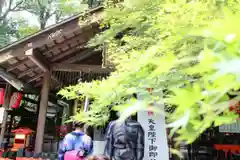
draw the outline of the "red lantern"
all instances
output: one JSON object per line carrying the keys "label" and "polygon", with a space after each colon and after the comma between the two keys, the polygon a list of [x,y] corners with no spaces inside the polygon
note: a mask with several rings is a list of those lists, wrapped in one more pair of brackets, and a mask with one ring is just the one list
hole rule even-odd
{"label": "red lantern", "polygon": [[23,95],[23,94],[19,92],[17,92],[13,93],[13,95],[11,97],[10,103],[10,107],[16,109],[20,107],[21,102]]}
{"label": "red lantern", "polygon": [[4,100],[5,90],[4,88],[0,88],[0,105],[3,105],[4,104]]}
{"label": "red lantern", "polygon": [[17,151],[21,148],[24,148],[29,147],[31,137],[34,131],[28,128],[19,128],[12,131],[13,134],[14,132],[15,138],[14,136],[14,141],[13,146],[11,150],[12,151],[16,152]]}

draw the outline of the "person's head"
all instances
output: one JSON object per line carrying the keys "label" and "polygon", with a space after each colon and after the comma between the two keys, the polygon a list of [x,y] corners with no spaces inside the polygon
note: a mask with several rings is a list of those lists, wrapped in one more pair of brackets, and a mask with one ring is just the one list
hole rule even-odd
{"label": "person's head", "polygon": [[135,93],[133,93],[132,98],[137,99],[137,94]]}
{"label": "person's head", "polygon": [[73,123],[75,130],[79,130],[84,131],[84,128],[85,124],[81,122],[76,122],[78,121],[74,122],[74,125]]}
{"label": "person's head", "polygon": [[101,155],[98,156],[90,156],[85,159],[88,160],[108,160],[110,159],[105,156]]}

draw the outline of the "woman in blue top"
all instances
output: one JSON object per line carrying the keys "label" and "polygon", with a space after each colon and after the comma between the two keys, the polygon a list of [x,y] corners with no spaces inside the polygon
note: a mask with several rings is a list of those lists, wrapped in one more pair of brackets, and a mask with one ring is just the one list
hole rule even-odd
{"label": "woman in blue top", "polygon": [[[84,154],[82,155],[85,157],[91,154],[93,149],[93,144],[92,140],[89,136],[84,133],[84,124],[82,123],[77,122],[76,124],[75,122],[75,129],[73,132],[69,133],[65,136],[61,145],[59,149],[59,160],[64,160],[64,156],[66,152],[71,151],[76,151],[76,154],[80,152]],[[77,154],[76,156],[78,156]]]}

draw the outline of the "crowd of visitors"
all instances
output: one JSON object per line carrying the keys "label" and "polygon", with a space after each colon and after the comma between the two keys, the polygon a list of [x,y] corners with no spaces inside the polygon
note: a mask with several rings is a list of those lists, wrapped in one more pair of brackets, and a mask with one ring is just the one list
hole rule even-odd
{"label": "crowd of visitors", "polygon": [[110,123],[107,130],[106,139],[106,144],[105,149],[103,155],[92,155],[94,149],[93,146],[93,142],[91,138],[84,132],[84,123],[74,123],[75,130],[73,132],[69,133],[65,136],[63,141],[59,148],[59,160],[142,160],[144,156],[144,132],[142,127],[139,122],[132,120],[132,118],[128,118],[123,122],[114,121]]}

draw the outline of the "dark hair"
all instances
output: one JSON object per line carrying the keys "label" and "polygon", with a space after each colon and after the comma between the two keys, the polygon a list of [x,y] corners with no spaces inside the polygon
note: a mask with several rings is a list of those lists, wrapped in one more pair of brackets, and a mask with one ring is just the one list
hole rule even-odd
{"label": "dark hair", "polygon": [[133,93],[132,97],[133,95],[133,98],[137,99],[137,94],[135,93]]}
{"label": "dark hair", "polygon": [[97,155],[99,156],[90,156],[85,159],[87,160],[109,160],[109,158],[105,156],[101,155]]}
{"label": "dark hair", "polygon": [[74,129],[75,128],[84,128],[84,126],[85,124],[81,122],[73,122]]}

